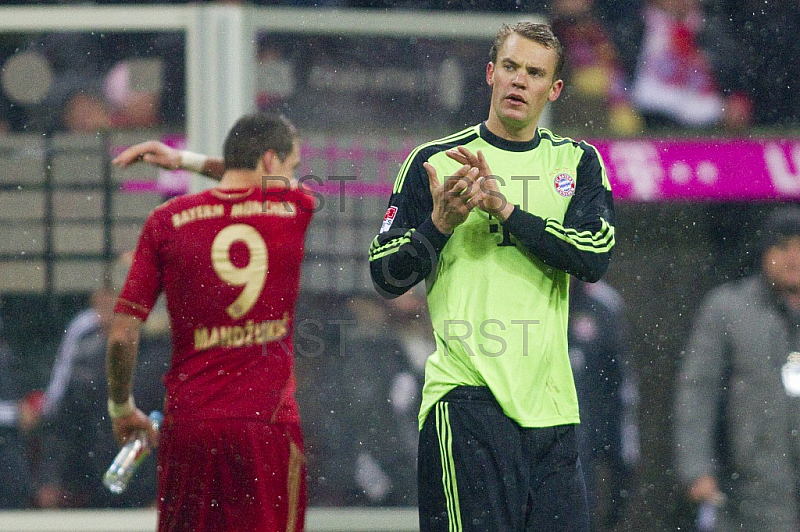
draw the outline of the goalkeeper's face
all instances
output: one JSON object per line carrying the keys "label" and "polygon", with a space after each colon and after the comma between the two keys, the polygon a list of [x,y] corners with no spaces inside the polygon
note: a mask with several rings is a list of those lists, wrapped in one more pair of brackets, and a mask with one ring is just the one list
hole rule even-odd
{"label": "goalkeeper's face", "polygon": [[762,270],[766,278],[777,290],[794,294],[800,296],[800,235],[781,239],[774,245],[766,249],[763,256]]}

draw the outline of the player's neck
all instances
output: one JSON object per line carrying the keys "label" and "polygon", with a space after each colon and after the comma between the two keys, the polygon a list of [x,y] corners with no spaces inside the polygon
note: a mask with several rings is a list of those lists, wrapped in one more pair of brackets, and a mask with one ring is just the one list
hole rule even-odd
{"label": "player's neck", "polygon": [[225,189],[245,189],[261,186],[261,173],[247,170],[228,170],[223,175],[219,183],[218,188]]}
{"label": "player's neck", "polygon": [[527,142],[531,140],[535,137],[538,125],[538,119],[529,121],[524,124],[516,124],[509,121],[501,120],[497,114],[492,109],[485,123],[488,130],[499,137],[506,140],[518,142]]}

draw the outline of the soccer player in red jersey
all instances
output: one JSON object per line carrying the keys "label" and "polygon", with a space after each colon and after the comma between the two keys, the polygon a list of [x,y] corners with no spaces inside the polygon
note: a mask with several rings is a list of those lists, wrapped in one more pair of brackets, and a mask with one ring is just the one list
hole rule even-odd
{"label": "soccer player in red jersey", "polygon": [[[118,299],[107,351],[107,375],[109,386],[109,411],[117,440],[122,442],[140,430],[148,430],[152,438],[159,437],[159,531],[302,531],[306,501],[305,460],[295,391],[292,336],[305,236],[314,208],[314,196],[291,184],[299,161],[299,141],[294,127],[282,116],[257,114],[244,116],[231,129],[224,143],[224,161],[172,149],[154,141],[129,148],[114,161],[123,167],[140,159],[159,165],[192,169],[215,175],[224,167],[219,187],[171,199],[153,211],[143,226],[129,275]],[[131,389],[140,328],[161,292],[165,292],[172,330],[173,346],[171,366],[166,375],[165,417],[160,436],[154,434],[145,414],[135,407]]]}

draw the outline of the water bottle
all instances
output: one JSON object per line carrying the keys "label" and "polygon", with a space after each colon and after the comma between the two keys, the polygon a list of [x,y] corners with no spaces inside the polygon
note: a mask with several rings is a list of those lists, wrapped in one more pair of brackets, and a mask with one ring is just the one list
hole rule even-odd
{"label": "water bottle", "polygon": [[[104,485],[114,494],[120,494],[125,491],[132,476],[144,459],[149,455],[151,448],[146,433],[141,431],[136,438],[127,442],[121,449],[104,475],[103,480]],[[149,418],[155,430],[159,430],[163,417],[159,411],[150,412]]]}

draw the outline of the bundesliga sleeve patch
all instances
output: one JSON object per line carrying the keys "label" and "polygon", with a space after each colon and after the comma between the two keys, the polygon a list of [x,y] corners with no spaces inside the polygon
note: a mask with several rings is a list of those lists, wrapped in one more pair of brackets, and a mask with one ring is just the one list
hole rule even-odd
{"label": "bundesliga sleeve patch", "polygon": [[567,173],[559,173],[554,180],[554,185],[556,190],[561,196],[565,197],[569,197],[573,195],[576,187],[575,182],[572,176]]}
{"label": "bundesliga sleeve patch", "polygon": [[397,211],[397,207],[391,205],[387,210],[383,220],[381,228],[380,233],[383,233],[389,230],[395,218]]}

